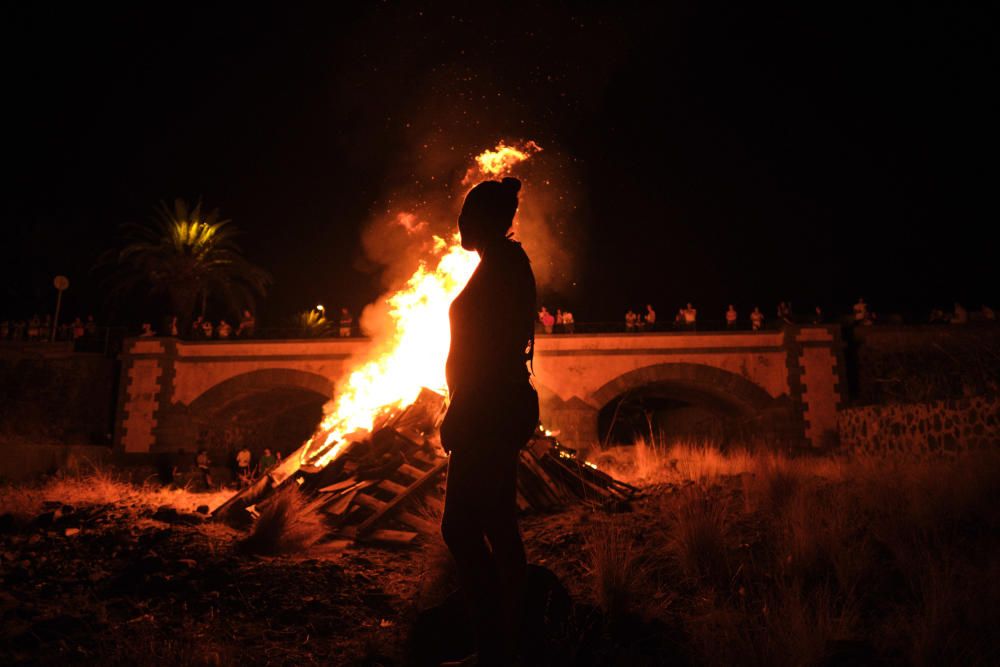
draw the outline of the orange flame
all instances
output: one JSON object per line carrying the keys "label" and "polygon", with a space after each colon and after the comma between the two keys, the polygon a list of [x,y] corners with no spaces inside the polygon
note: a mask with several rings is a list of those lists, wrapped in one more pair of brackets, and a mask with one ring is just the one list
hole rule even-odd
{"label": "orange flame", "polygon": [[470,168],[463,180],[463,184],[470,185],[472,181],[481,178],[497,178],[509,174],[515,165],[528,159],[534,154],[543,150],[535,141],[528,141],[519,146],[507,145],[504,141],[500,141],[494,150],[486,150],[475,158],[477,168]]}
{"label": "orange flame", "polygon": [[[422,262],[403,288],[386,298],[393,329],[383,342],[375,345],[376,355],[357,366],[338,387],[338,392],[316,432],[302,449],[301,463],[321,468],[335,459],[355,440],[368,435],[378,416],[413,404],[423,386],[446,394],[445,363],[450,343],[449,308],[452,301],[464,287],[481,260],[477,254],[463,250],[457,233],[450,241],[433,236],[432,261],[437,261],[432,271],[428,262]],[[513,166],[541,150],[534,142],[527,142],[522,150],[507,146],[501,141],[495,151],[487,150],[476,158],[477,166],[468,171],[482,178],[509,172]],[[410,231],[417,231],[425,226],[411,214],[401,212],[396,219]]]}

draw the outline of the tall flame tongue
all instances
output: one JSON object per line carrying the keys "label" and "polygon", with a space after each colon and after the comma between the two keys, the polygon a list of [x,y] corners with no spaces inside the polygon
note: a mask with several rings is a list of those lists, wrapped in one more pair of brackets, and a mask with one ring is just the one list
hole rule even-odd
{"label": "tall flame tongue", "polygon": [[[414,402],[423,386],[446,394],[445,365],[450,343],[448,309],[452,301],[464,287],[479,263],[478,254],[463,250],[457,234],[449,242],[435,235],[432,262],[422,262],[403,288],[386,298],[393,329],[385,341],[377,345],[377,355],[359,364],[339,386],[332,409],[324,418],[302,451],[301,464],[322,467],[338,457],[359,433],[363,435],[371,431],[378,416],[407,407]],[[476,166],[470,169],[462,183],[470,184],[472,180],[498,176],[509,172],[513,166],[541,150],[534,142],[528,142],[521,147],[512,147],[500,142],[495,150],[488,150],[476,157]],[[433,270],[427,267],[435,262]]]}

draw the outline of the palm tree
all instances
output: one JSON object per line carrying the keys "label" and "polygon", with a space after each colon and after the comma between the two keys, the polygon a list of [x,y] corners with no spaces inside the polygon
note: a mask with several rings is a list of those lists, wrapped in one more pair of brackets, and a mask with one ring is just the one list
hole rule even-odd
{"label": "palm tree", "polygon": [[291,323],[297,334],[303,337],[320,337],[332,335],[337,326],[337,322],[333,321],[327,319],[322,311],[314,309],[310,310],[302,311],[291,317]]}
{"label": "palm tree", "polygon": [[109,283],[113,296],[121,296],[140,286],[148,286],[150,295],[167,294],[172,311],[186,327],[197,308],[204,317],[209,298],[219,301],[228,309],[238,313],[244,308],[254,308],[256,296],[264,296],[272,280],[267,272],[245,259],[234,241],[239,232],[229,219],[219,220],[218,208],[204,215],[200,201],[191,209],[183,199],[177,199],[172,208],[161,202],[150,226],[130,223],[122,227],[126,245],[106,254],[101,263],[115,267]]}

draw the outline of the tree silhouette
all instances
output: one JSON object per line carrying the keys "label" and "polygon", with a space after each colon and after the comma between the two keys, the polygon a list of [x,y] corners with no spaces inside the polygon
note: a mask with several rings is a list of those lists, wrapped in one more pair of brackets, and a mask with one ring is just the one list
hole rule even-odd
{"label": "tree silhouette", "polygon": [[258,296],[263,297],[272,281],[271,276],[264,270],[245,259],[234,238],[240,233],[230,219],[220,220],[217,208],[204,215],[200,201],[191,209],[183,199],[176,199],[172,208],[161,202],[150,225],[130,223],[122,226],[124,245],[105,254],[98,266],[110,266],[112,271],[108,278],[109,296],[118,299],[141,287],[148,287],[148,295],[165,294],[168,298],[172,314],[176,314],[186,328],[196,310],[204,317],[209,298],[236,314],[244,308],[254,308]]}

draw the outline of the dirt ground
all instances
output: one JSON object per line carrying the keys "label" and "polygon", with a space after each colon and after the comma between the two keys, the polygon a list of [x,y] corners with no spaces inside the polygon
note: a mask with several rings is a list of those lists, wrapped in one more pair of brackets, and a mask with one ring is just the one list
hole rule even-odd
{"label": "dirt ground", "polygon": [[[209,520],[195,512],[176,511],[147,502],[66,503],[43,499],[34,517],[6,515],[0,536],[0,611],[2,615],[0,661],[4,664],[246,664],[403,665],[415,662],[407,647],[415,619],[422,610],[441,603],[453,587],[449,560],[438,537],[421,535],[412,545],[391,547],[356,544],[338,550],[315,546],[306,554],[284,557],[244,555],[237,547],[247,533]],[[524,516],[522,522],[530,561],[553,570],[575,599],[589,599],[580,528],[588,526],[593,515],[604,512],[575,506],[554,514]],[[199,494],[188,494],[179,505],[199,503]]]}
{"label": "dirt ground", "polygon": [[[642,490],[631,502],[605,506],[572,505],[556,513],[523,515],[521,523],[530,564],[525,665],[630,665],[695,664],[801,665],[870,664],[995,664],[1000,652],[988,619],[1000,600],[999,515],[994,508],[1000,456],[945,462],[842,462],[676,452],[656,456],[639,451],[623,473]],[[0,487],[0,664],[207,665],[424,665],[460,648],[464,619],[455,602],[452,566],[438,535],[422,535],[408,546],[319,545],[283,558],[251,555],[239,547],[248,532],[208,520],[197,509],[215,500],[203,494],[132,487],[102,479],[81,478],[32,487]]]}

